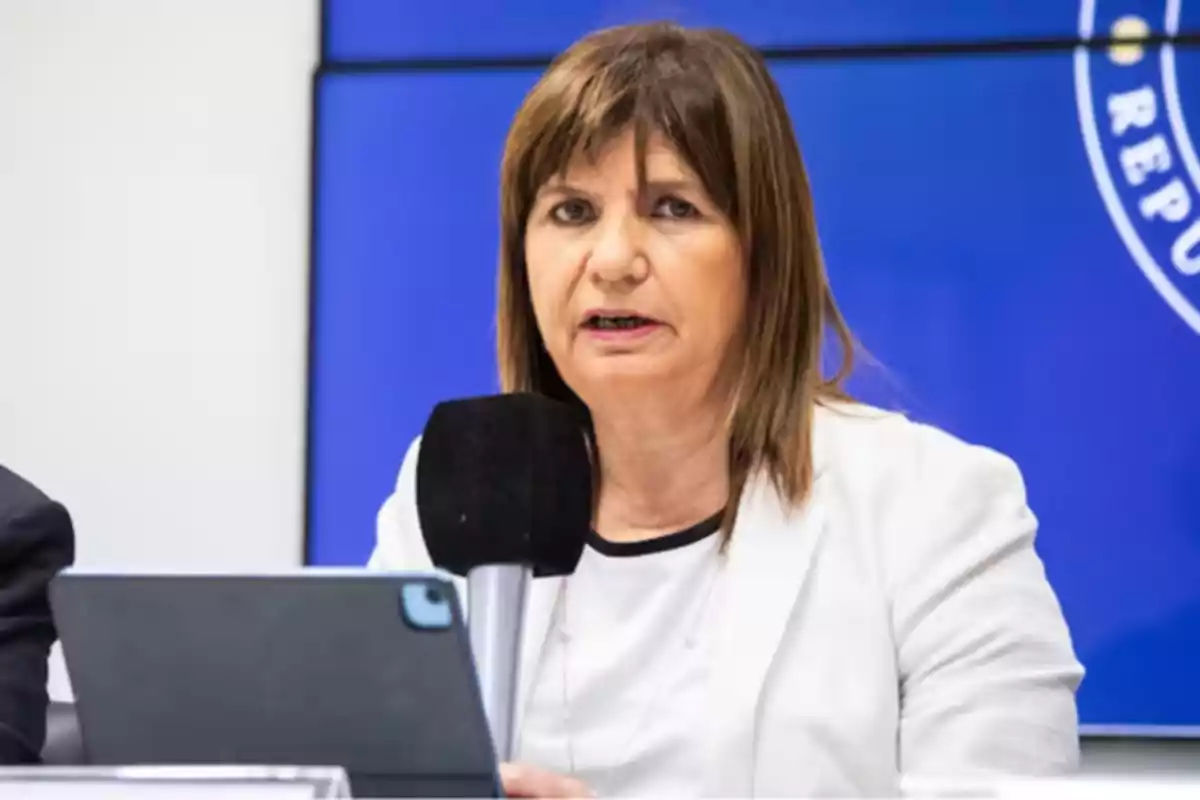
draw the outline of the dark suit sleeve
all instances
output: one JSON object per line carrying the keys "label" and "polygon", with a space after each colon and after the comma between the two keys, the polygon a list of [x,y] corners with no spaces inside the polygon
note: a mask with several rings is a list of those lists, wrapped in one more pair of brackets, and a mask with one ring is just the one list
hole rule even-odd
{"label": "dark suit sleeve", "polygon": [[45,717],[47,704],[48,654],[57,636],[48,600],[48,584],[57,572],[72,563],[74,556],[74,537],[71,519],[64,507],[52,501],[42,499],[10,510],[6,519],[0,510],[0,765],[37,763],[45,735]]}

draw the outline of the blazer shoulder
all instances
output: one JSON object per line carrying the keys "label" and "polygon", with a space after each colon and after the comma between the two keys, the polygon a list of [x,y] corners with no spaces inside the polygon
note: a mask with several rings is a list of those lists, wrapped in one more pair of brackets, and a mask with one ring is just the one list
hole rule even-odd
{"label": "blazer shoulder", "polygon": [[51,504],[51,499],[33,484],[8,468],[0,464],[0,523],[12,517],[21,516],[30,511]]}
{"label": "blazer shoulder", "polygon": [[1011,458],[991,448],[969,442],[939,427],[913,420],[902,414],[865,405],[844,403],[820,406],[815,417],[814,451],[819,470],[846,478],[859,485],[873,484],[881,491],[910,492],[914,483],[953,486],[961,483],[964,477],[986,478],[980,489],[1021,480],[1019,470]]}
{"label": "blazer shoulder", "polygon": [[30,482],[11,470],[0,465],[0,552],[6,553],[0,562],[16,563],[23,560],[19,555],[37,553],[36,558],[59,567],[66,566],[74,560],[74,530],[70,515],[62,504],[52,499]]}
{"label": "blazer shoulder", "polygon": [[372,569],[395,571],[432,569],[432,561],[425,546],[420,525],[416,499],[416,480],[421,438],[417,437],[410,445],[404,457],[392,492],[382,505],[377,515],[375,546],[367,566]]}
{"label": "blazer shoulder", "polygon": [[968,442],[940,428],[912,420],[900,414],[866,407],[821,410],[817,420],[818,437],[823,462],[817,474],[824,493],[840,517],[857,522],[870,547],[879,555],[882,571],[893,575],[919,571],[950,552],[996,548],[1013,535],[1026,536],[1031,544],[1037,530],[1036,518],[1028,505],[1024,479],[1013,459],[993,449]]}

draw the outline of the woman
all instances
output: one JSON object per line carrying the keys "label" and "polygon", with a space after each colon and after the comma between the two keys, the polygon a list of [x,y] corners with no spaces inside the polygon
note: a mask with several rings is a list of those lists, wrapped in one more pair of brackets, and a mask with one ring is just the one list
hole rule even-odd
{"label": "woman", "polygon": [[[807,178],[782,99],[760,56],[730,34],[649,24],[606,30],[585,38],[558,58],[525,100],[511,128],[503,158],[498,340],[503,389],[539,392],[586,407],[593,424],[598,488],[593,537],[573,577],[535,581],[527,621],[516,765],[504,765],[502,779],[511,795],[875,795],[895,793],[903,775],[943,778],[1069,771],[1079,752],[1074,692],[1081,677],[1060,609],[1033,546],[1036,527],[1017,468],[1001,455],[847,399],[840,385],[849,369],[851,338],[834,302],[822,266]],[[415,445],[380,516],[374,568],[428,568],[414,503]],[[828,330],[841,346],[842,367],[828,380],[818,370]]]}

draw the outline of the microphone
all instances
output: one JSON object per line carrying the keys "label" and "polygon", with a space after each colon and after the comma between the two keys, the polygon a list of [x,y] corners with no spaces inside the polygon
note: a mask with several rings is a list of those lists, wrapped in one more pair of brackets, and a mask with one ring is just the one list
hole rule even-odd
{"label": "microphone", "polygon": [[427,549],[435,566],[468,579],[468,630],[485,712],[499,761],[512,760],[520,649],[526,598],[531,577],[571,575],[578,563],[592,519],[592,471],[581,411],[541,395],[528,393],[487,396],[442,402],[435,407],[424,429],[419,452],[416,483],[418,516]]}

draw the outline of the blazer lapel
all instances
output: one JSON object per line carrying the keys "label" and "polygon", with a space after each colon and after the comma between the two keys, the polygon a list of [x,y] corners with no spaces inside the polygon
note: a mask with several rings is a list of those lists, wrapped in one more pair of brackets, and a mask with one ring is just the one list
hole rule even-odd
{"label": "blazer lapel", "polygon": [[755,726],[762,687],[797,601],[825,527],[825,515],[815,481],[806,504],[796,510],[787,508],[764,477],[748,484],[729,548],[716,619],[709,684],[707,750],[704,768],[706,795],[747,797],[753,795]]}

